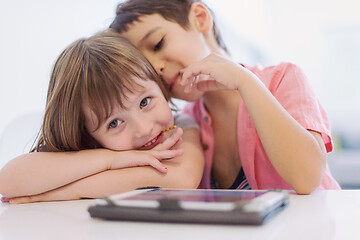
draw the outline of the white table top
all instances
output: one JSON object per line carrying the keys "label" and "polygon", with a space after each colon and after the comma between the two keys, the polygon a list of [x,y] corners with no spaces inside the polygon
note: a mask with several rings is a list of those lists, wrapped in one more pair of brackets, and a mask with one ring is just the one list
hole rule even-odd
{"label": "white table top", "polygon": [[290,203],[288,207],[262,226],[239,226],[188,224],[175,224],[108,221],[91,218],[87,211],[87,207],[94,204],[94,200],[87,200],[56,202],[37,203],[18,205],[11,205],[7,203],[0,204],[0,239],[37,239],[88,239],[123,239],[127,240],[134,239],[174,240],[178,239],[185,240],[200,239],[215,240],[236,239],[287,240],[334,240],[360,239],[360,190],[342,190],[340,191],[320,191],[308,196],[290,195]]}

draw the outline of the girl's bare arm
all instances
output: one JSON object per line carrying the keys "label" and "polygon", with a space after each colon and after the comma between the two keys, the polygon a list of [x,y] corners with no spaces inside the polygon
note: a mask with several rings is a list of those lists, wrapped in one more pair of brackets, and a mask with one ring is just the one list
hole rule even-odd
{"label": "girl's bare arm", "polygon": [[[103,149],[86,150],[75,152],[37,152],[22,155],[12,160],[0,170],[0,194],[6,197],[12,197],[38,194],[61,187],[70,183],[101,172],[112,169],[118,169],[136,166],[145,166],[150,165],[160,172],[164,173],[168,170],[159,160],[172,158],[184,154],[182,149],[169,150],[163,149],[144,151],[114,151]],[[172,143],[172,144],[181,139],[182,133],[182,129],[178,129],[173,135],[166,140],[163,144]]]}
{"label": "girl's bare arm", "polygon": [[194,129],[184,131],[183,140],[179,147],[184,149],[184,155],[162,163],[168,168],[167,174],[161,173],[150,167],[137,167],[106,171],[78,180],[60,188],[37,195],[25,196],[11,199],[10,203],[24,203],[42,201],[71,200],[83,198],[96,198],[135,189],[139,187],[153,186],[177,188],[196,188],[200,183],[202,176],[204,164],[204,157],[200,142],[199,130]]}

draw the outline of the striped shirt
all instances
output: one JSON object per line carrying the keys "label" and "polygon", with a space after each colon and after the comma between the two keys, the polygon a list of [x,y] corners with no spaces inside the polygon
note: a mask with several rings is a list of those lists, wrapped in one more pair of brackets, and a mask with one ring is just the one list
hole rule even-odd
{"label": "striped shirt", "polygon": [[[241,168],[236,178],[233,183],[228,189],[246,190],[251,190],[251,188],[246,178],[245,174],[243,170],[243,168]],[[218,184],[213,177],[212,175],[211,177],[211,188],[215,189],[219,189],[219,185]]]}

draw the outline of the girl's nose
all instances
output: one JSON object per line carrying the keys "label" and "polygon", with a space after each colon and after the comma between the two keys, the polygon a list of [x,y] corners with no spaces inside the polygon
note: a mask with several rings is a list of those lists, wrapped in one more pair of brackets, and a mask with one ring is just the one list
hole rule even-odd
{"label": "girl's nose", "polygon": [[138,118],[139,119],[133,120],[134,137],[137,139],[142,140],[148,140],[153,134],[153,129],[154,125],[151,120],[142,119]]}

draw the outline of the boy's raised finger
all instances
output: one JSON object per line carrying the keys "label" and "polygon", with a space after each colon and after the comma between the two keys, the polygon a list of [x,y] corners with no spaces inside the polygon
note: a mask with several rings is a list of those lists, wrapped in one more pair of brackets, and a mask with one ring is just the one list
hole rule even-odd
{"label": "boy's raised finger", "polygon": [[[182,73],[180,82],[178,83],[182,86],[189,85],[192,83],[195,83],[199,81],[211,79],[212,70],[207,65],[204,61],[203,61],[196,63],[180,71]],[[203,76],[209,76],[207,77],[203,78],[205,77]]]}
{"label": "boy's raised finger", "polygon": [[226,86],[220,83],[215,80],[207,80],[209,81],[198,82],[196,88],[200,91],[212,91],[221,90],[225,90],[227,89]]}

